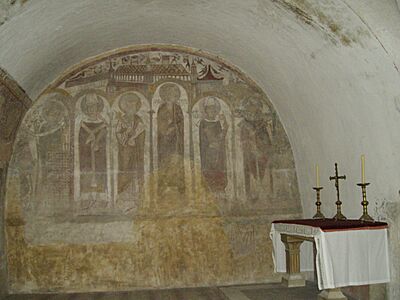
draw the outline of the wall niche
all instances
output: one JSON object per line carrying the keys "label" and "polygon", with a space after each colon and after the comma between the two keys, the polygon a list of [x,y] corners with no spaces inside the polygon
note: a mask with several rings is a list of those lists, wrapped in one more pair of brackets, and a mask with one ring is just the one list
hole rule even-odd
{"label": "wall niche", "polygon": [[10,289],[15,292],[89,291],[198,286],[241,283],[258,283],[273,278],[273,265],[268,234],[272,219],[301,216],[301,207],[293,155],[286,133],[271,103],[261,89],[235,68],[211,55],[181,47],[151,46],[127,48],[97,57],[82,63],[47,88],[27,112],[18,131],[7,178],[6,221],[8,273]]}

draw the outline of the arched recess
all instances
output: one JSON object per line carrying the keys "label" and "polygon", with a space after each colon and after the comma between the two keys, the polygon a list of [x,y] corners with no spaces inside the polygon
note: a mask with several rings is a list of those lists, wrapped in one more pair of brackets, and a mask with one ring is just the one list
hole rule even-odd
{"label": "arched recess", "polygon": [[[49,291],[54,288],[64,291],[129,289],[139,287],[175,287],[262,282],[273,276],[271,244],[267,234],[272,219],[298,217],[302,212],[293,155],[288,138],[274,108],[264,92],[239,70],[215,56],[200,53],[188,48],[158,45],[126,48],[89,59],[61,75],[36,101],[30,112],[46,110],[49,116],[60,116],[51,109],[51,94],[56,93],[64,95],[62,117],[67,117],[74,130],[65,130],[60,138],[73,142],[73,147],[62,147],[55,152],[44,144],[42,150],[46,157],[67,156],[70,168],[54,163],[54,176],[46,176],[47,184],[74,175],[68,191],[63,194],[70,206],[66,206],[65,213],[54,213],[52,205],[42,205],[43,214],[27,214],[31,198],[20,196],[27,190],[21,173],[17,171],[7,178],[6,217],[22,220],[16,225],[6,225],[9,267],[8,271],[10,290],[17,292]],[[16,144],[11,168],[15,171],[28,160],[16,154],[30,148],[26,143],[20,148]],[[17,138],[22,141],[27,132],[29,118],[25,118]],[[130,166],[129,172],[122,171],[118,155],[124,155]],[[122,202],[118,192],[125,178],[128,196]],[[145,179],[140,184],[143,188],[134,188],[138,171]],[[90,191],[82,204],[82,187]],[[57,266],[48,271],[49,258]],[[119,143],[130,146],[121,153]],[[48,196],[44,192],[40,200],[45,204]],[[88,171],[87,178],[82,181],[82,172]],[[83,162],[87,163],[88,169],[82,168]],[[137,157],[130,162],[130,154]],[[46,126],[46,119],[39,126]],[[160,169],[160,153],[163,160]]]}
{"label": "arched recess", "polygon": [[77,213],[85,211],[89,214],[93,214],[99,210],[112,207],[112,203],[111,166],[111,132],[110,105],[106,99],[93,91],[89,91],[78,98],[75,108],[74,137],[74,199],[77,204]]}
{"label": "arched recess", "polygon": [[[126,209],[132,209],[137,207],[138,197],[129,197],[129,190],[134,193],[141,190],[140,184],[144,186],[143,197],[148,204],[149,191],[150,167],[150,143],[151,138],[150,133],[150,104],[143,94],[136,91],[123,92],[118,96],[112,106],[113,120],[112,131],[113,158],[114,178],[114,196],[113,200],[115,204],[120,201],[128,201],[133,203],[127,204]],[[131,146],[137,149],[134,157],[130,153]]]}
{"label": "arched recess", "polygon": [[[233,151],[234,147],[233,142],[233,133],[235,130],[233,122],[233,115],[229,106],[221,99],[217,97],[208,96],[197,101],[194,105],[192,111],[193,116],[192,121],[193,148],[194,166],[196,176],[195,181],[195,187],[200,186],[203,177],[212,190],[219,196],[224,197],[226,193],[230,199],[238,198],[236,193],[240,188],[235,190],[235,185],[240,186],[236,180],[239,176],[234,171],[233,163],[236,158],[237,151]],[[234,159],[233,154],[236,154]]]}
{"label": "arched recess", "polygon": [[[163,188],[169,192],[170,188],[177,189],[177,191],[172,191],[177,197],[176,192],[183,194],[189,199],[190,195],[191,187],[190,152],[189,111],[189,99],[186,90],[179,84],[172,82],[164,82],[158,86],[152,100],[152,111],[154,112],[152,116],[153,132],[153,167],[154,173],[157,178],[156,188],[156,192],[159,198],[163,197]],[[163,178],[169,178],[167,182],[164,182]],[[156,76],[155,81],[159,78]]]}

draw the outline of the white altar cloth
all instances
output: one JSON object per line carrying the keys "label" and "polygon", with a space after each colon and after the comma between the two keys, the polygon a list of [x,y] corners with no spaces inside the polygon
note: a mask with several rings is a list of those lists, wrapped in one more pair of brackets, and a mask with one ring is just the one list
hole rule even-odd
{"label": "white altar cloth", "polygon": [[[316,264],[318,284],[319,289],[329,289],[347,286],[374,284],[389,282],[390,278],[388,249],[387,228],[375,229],[368,228],[364,229],[355,229],[324,231],[317,227],[294,224],[276,223],[272,225],[270,234],[273,244],[273,258],[276,272],[286,272],[285,247],[279,236],[282,234],[314,238],[316,246]],[[305,241],[301,246],[300,259],[301,267],[301,271],[313,270],[313,250],[312,243]]]}

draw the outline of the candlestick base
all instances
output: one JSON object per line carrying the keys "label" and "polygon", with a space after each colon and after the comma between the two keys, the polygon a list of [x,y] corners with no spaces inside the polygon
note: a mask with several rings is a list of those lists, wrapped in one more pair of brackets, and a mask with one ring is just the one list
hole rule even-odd
{"label": "candlestick base", "polygon": [[347,219],[339,210],[337,213],[333,218],[333,219],[338,220],[345,220]]}
{"label": "candlestick base", "polygon": [[367,221],[374,222],[374,219],[367,213],[364,214],[358,219],[362,221]]}
{"label": "candlestick base", "polygon": [[317,212],[313,217],[313,219],[325,219],[325,217],[322,212]]}

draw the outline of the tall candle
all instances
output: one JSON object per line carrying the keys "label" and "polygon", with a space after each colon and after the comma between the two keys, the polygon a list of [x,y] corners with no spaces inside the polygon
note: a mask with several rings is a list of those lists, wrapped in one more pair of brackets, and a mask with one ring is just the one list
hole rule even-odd
{"label": "tall candle", "polygon": [[319,166],[320,165],[316,164],[316,187],[319,187],[320,185],[319,170]]}
{"label": "tall candle", "polygon": [[361,155],[361,171],[362,183],[365,183],[365,155],[363,155],[365,154]]}

